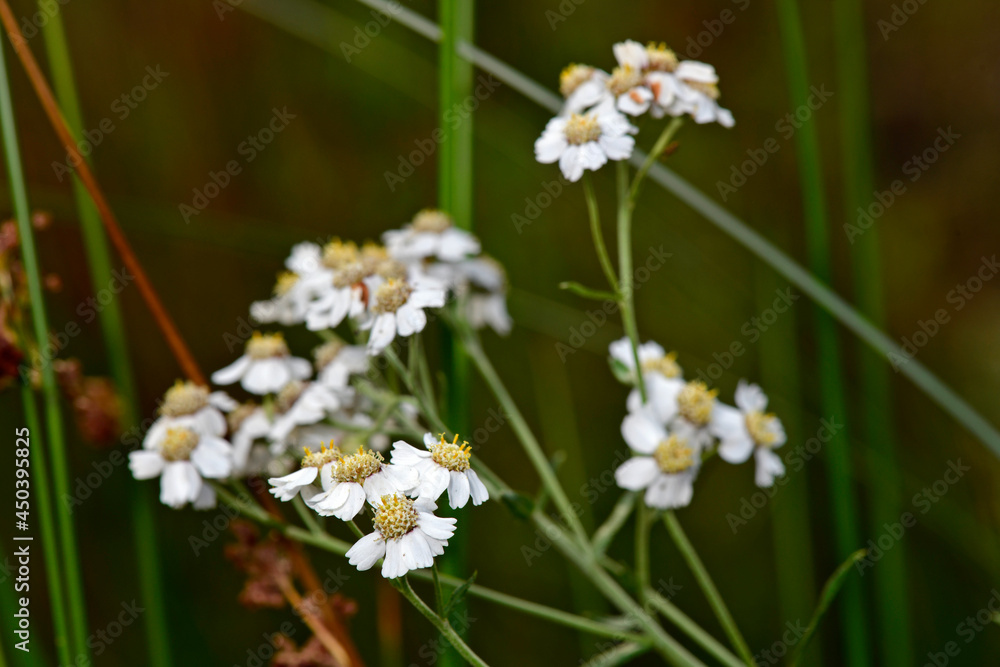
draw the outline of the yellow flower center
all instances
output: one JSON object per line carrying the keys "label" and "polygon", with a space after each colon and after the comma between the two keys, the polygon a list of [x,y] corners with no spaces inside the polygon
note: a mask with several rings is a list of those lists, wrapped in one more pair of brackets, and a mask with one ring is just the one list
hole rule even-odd
{"label": "yellow flower center", "polygon": [[560,73],[560,92],[563,96],[568,98],[577,88],[588,80],[593,76],[593,68],[588,66],[576,64],[570,64]]}
{"label": "yellow flower center", "polygon": [[334,287],[341,288],[347,287],[361,282],[366,277],[371,275],[372,271],[369,266],[359,261],[344,266],[335,272],[332,280]]}
{"label": "yellow flower center", "polygon": [[610,78],[607,83],[608,89],[615,95],[622,95],[642,83],[642,74],[630,65],[625,65],[614,69]]}
{"label": "yellow flower center", "polygon": [[160,414],[174,417],[192,414],[200,410],[209,404],[208,398],[209,392],[207,388],[193,383],[179,380],[165,393],[163,402],[159,408]]}
{"label": "yellow flower center", "polygon": [[331,340],[316,348],[313,353],[314,354],[315,366],[317,370],[321,370],[331,363],[338,355],[346,345],[341,339]]}
{"label": "yellow flower center", "polygon": [[289,350],[281,333],[269,334],[265,335],[255,331],[253,335],[246,345],[246,353],[253,359],[263,359],[273,357],[281,357],[289,354]]}
{"label": "yellow flower center", "polygon": [[600,138],[602,131],[596,115],[589,115],[573,114],[567,122],[565,129],[565,135],[568,143],[572,145],[579,145],[594,141]]}
{"label": "yellow flower center", "polygon": [[680,415],[696,426],[704,426],[709,422],[718,390],[708,390],[707,385],[701,381],[693,381],[686,384],[678,394],[677,399]]}
{"label": "yellow flower center", "polygon": [[381,496],[381,505],[377,507],[373,521],[374,528],[387,540],[400,538],[415,528],[418,520],[418,512],[415,507],[414,501],[401,494]]}
{"label": "yellow flower center", "polygon": [[275,285],[273,291],[276,296],[282,296],[288,293],[291,289],[299,280],[299,276],[292,272],[287,271],[279,274]]}
{"label": "yellow flower center", "polygon": [[676,352],[671,352],[659,358],[645,360],[642,364],[642,369],[644,373],[648,373],[653,372],[661,374],[666,377],[671,378],[679,377],[681,374],[681,368],[676,362]]}
{"label": "yellow flower center", "polygon": [[374,296],[374,304],[372,308],[375,313],[393,313],[403,306],[413,291],[413,288],[404,280],[391,279],[377,287]]}
{"label": "yellow flower center", "polygon": [[747,430],[757,445],[764,447],[770,447],[777,441],[777,435],[773,429],[773,425],[776,420],[776,416],[772,414],[767,414],[757,411],[752,411],[747,414],[745,419]]}
{"label": "yellow flower center", "polygon": [[332,475],[334,480],[341,483],[352,482],[361,484],[370,476],[380,471],[383,463],[383,458],[378,452],[366,451],[360,445],[357,452],[351,455],[339,457],[332,469]]}
{"label": "yellow flower center", "polygon": [[685,440],[675,435],[670,435],[667,439],[662,441],[657,447],[653,455],[654,459],[662,472],[669,474],[678,473],[688,469],[694,464],[694,452],[687,444]]}
{"label": "yellow flower center", "polygon": [[163,459],[170,462],[181,461],[189,460],[191,454],[198,444],[199,440],[198,434],[188,428],[180,427],[178,428],[168,428],[164,438],[160,445],[160,453]]}
{"label": "yellow flower center", "polygon": [[328,463],[335,461],[341,457],[341,451],[335,447],[332,441],[329,448],[321,444],[321,451],[314,453],[308,448],[304,449],[305,455],[301,461],[301,468],[312,467],[321,468]]}
{"label": "yellow flower center", "polygon": [[332,240],[323,247],[322,262],[327,268],[334,269],[338,269],[346,265],[357,261],[358,255],[358,250],[356,244],[352,242],[344,243],[337,239]]}
{"label": "yellow flower center", "polygon": [[658,71],[673,72],[676,68],[678,64],[678,59],[675,53],[663,43],[658,44],[651,42],[646,47],[649,62],[648,69],[652,71]]}
{"label": "yellow flower center", "polygon": [[470,468],[471,447],[464,441],[460,446],[457,433],[452,442],[447,442],[441,433],[439,442],[430,446],[431,458],[437,464],[451,471],[464,472]]}
{"label": "yellow flower center", "polygon": [[452,220],[450,216],[442,211],[434,209],[424,209],[416,214],[412,222],[411,227],[413,231],[422,232],[440,233],[446,230],[452,226]]}

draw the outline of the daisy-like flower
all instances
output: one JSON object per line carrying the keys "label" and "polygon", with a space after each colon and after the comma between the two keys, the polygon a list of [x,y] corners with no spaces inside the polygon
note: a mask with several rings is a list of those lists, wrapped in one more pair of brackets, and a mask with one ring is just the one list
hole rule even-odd
{"label": "daisy-like flower", "polygon": [[718,105],[719,92],[718,85],[719,78],[712,65],[695,61],[681,61],[673,74],[678,87],[673,91],[663,88],[656,102],[667,109],[667,113],[674,116],[689,114],[694,118],[695,122],[701,124],[717,122],[724,127],[732,127],[735,122],[731,112]]}
{"label": "daisy-like flower", "polygon": [[452,218],[445,212],[433,209],[424,209],[416,214],[412,222],[406,225],[402,229],[388,231],[383,234],[383,240],[390,256],[404,262],[414,262],[433,257],[445,262],[457,262],[480,252],[480,243],[470,232],[455,227]]}
{"label": "daisy-like flower", "polygon": [[248,402],[240,405],[228,414],[229,430],[233,448],[233,474],[237,476],[249,476],[267,472],[277,474],[272,468],[277,467],[278,462],[270,452],[269,444],[266,439],[272,427],[272,420],[264,408],[253,402]]}
{"label": "daisy-like flower", "polygon": [[775,415],[766,413],[768,398],[758,385],[747,383],[741,380],[735,394],[735,401],[739,410],[729,417],[727,431],[720,436],[719,456],[730,463],[743,463],[753,452],[756,464],[755,481],[759,487],[769,487],[773,485],[775,478],[785,473],[785,467],[781,458],[773,450],[785,444],[786,436],[782,423]]}
{"label": "daisy-like flower", "polygon": [[410,467],[385,463],[381,454],[359,447],[355,454],[338,457],[327,474],[320,476],[323,492],[311,498],[309,505],[322,516],[334,516],[344,521],[352,520],[362,509],[366,500],[373,505],[384,495],[410,492],[419,484],[418,472]]}
{"label": "daisy-like flower", "polygon": [[656,373],[644,378],[647,389],[647,402],[643,404],[638,389],[630,393],[627,403],[629,411],[633,413],[644,412],[663,424],[688,430],[687,436],[700,448],[707,446],[717,437],[721,437],[730,431],[735,408],[723,404],[717,400],[718,390],[710,390],[705,383],[699,380],[686,382],[678,377],[668,378]]}
{"label": "daisy-like flower", "polygon": [[701,449],[689,426],[681,425],[668,430],[647,413],[635,413],[627,415],[622,424],[622,435],[628,445],[637,455],[621,464],[615,472],[615,480],[621,488],[634,491],[645,490],[644,498],[647,506],[660,509],[668,509],[688,506],[693,495],[693,485],[701,463]]}
{"label": "daisy-like flower", "polygon": [[596,171],[609,160],[624,160],[631,156],[635,143],[631,134],[637,131],[622,114],[604,105],[595,110],[584,113],[574,113],[568,116],[558,116],[550,120],[541,136],[535,143],[536,161],[547,164],[558,162],[563,175],[571,182],[579,181],[585,170]]}
{"label": "daisy-like flower", "polygon": [[470,465],[471,449],[466,441],[459,445],[457,433],[452,442],[448,442],[442,433],[437,439],[429,432],[424,437],[425,450],[418,449],[401,440],[394,443],[391,458],[393,463],[413,468],[419,473],[420,484],[417,490],[418,497],[425,498],[435,501],[447,490],[450,507],[456,509],[465,506],[471,497],[472,503],[477,506],[489,499],[488,491]]}
{"label": "daisy-like flower", "polygon": [[[665,378],[681,378],[683,369],[676,363],[676,352],[666,353],[661,345],[652,340],[638,345],[637,354],[644,378],[649,375],[657,374]],[[635,359],[629,337],[624,337],[609,344],[609,353],[613,363],[617,364],[621,379],[632,384],[637,383]]]}
{"label": "daisy-like flower", "polygon": [[232,470],[231,445],[220,437],[198,432],[188,425],[176,424],[163,428],[156,438],[147,439],[143,449],[131,452],[129,456],[129,467],[134,477],[141,480],[161,477],[160,502],[174,508],[179,508],[190,502],[198,509],[213,507],[215,503],[215,494],[211,486],[204,483],[203,479],[221,479],[229,476]]}
{"label": "daisy-like flower", "polygon": [[442,554],[455,530],[456,519],[438,517],[433,514],[434,504],[426,500],[412,500],[401,494],[388,494],[377,500],[373,523],[374,531],[357,541],[346,554],[350,563],[362,571],[370,569],[380,558],[384,558],[381,573],[383,577],[388,579],[400,577],[410,571],[432,566],[434,557]]}
{"label": "daisy-like flower", "polygon": [[251,317],[258,323],[277,323],[287,326],[301,323],[305,320],[306,309],[310,297],[308,281],[301,279],[299,275],[290,271],[279,274],[277,281],[273,290],[273,297],[269,300],[252,302],[250,309]]}
{"label": "daisy-like flower", "polygon": [[329,476],[332,466],[341,456],[340,452],[331,441],[329,448],[322,445],[320,451],[315,453],[306,448],[305,455],[301,460],[300,469],[282,477],[271,478],[267,480],[271,487],[270,492],[281,501],[286,502],[301,494],[303,500],[308,501],[320,492],[320,488],[314,483],[323,476]]}
{"label": "daisy-like flower", "polygon": [[371,330],[367,348],[369,355],[374,356],[379,354],[392,343],[396,335],[407,337],[423,330],[427,321],[424,309],[429,307],[438,308],[445,306],[446,292],[439,282],[426,277],[411,279],[391,279],[378,286],[371,298],[369,318],[359,328]]}
{"label": "daisy-like flower", "polygon": [[313,353],[318,382],[329,388],[335,389],[347,387],[351,376],[367,372],[369,365],[368,356],[363,346],[356,346],[348,345],[339,339],[333,339],[316,348]]}
{"label": "daisy-like flower", "polygon": [[274,421],[268,435],[273,444],[272,451],[278,453],[284,451],[286,442],[292,431],[299,427],[316,424],[340,408],[344,397],[353,390],[347,389],[334,390],[321,383],[295,380],[284,386],[274,399]]}
{"label": "daisy-like flower", "polygon": [[228,385],[240,381],[242,387],[250,393],[262,395],[279,391],[290,381],[307,379],[311,374],[311,365],[307,360],[291,356],[288,347],[280,333],[263,335],[256,331],[247,343],[244,354],[232,364],[212,374],[212,382],[221,385]]}
{"label": "daisy-like flower", "polygon": [[197,384],[178,380],[165,394],[159,409],[160,416],[151,426],[144,439],[146,443],[162,438],[164,429],[174,425],[186,425],[196,432],[219,437],[226,433],[227,421],[223,411],[231,411],[237,407],[238,403],[223,392],[209,392],[208,388]]}

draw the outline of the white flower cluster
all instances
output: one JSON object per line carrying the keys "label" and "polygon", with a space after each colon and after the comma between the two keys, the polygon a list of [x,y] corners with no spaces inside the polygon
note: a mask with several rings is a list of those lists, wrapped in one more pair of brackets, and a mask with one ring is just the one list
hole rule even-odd
{"label": "white flower cluster", "polygon": [[756,463],[755,479],[758,486],[769,487],[785,470],[782,460],[773,450],[786,442],[783,425],[775,415],[766,413],[767,397],[757,385],[740,382],[735,394],[736,408],[717,401],[717,390],[710,390],[701,380],[685,381],[673,353],[667,354],[659,344],[651,342],[639,345],[636,356],[627,337],[610,344],[611,365],[619,379],[633,385],[637,384],[635,356],[641,367],[646,396],[645,403],[638,388],[630,392],[627,403],[628,413],[621,426],[623,438],[636,455],[621,465],[614,474],[619,487],[635,491],[645,490],[645,503],[652,508],[666,509],[686,506],[691,502],[694,482],[703,460],[715,450],[723,460],[735,464],[743,463],[753,455]]}
{"label": "white flower cluster", "polygon": [[611,73],[586,65],[572,64],[563,71],[560,78],[560,91],[566,100],[561,113],[550,121],[535,145],[536,159],[542,163],[558,163],[565,177],[571,181],[578,181],[586,170],[596,171],[609,160],[627,160],[634,150],[637,128],[629,122],[628,116],[638,117],[648,112],[654,118],[689,115],[699,124],[717,122],[726,128],[735,124],[731,112],[719,106],[718,76],[711,65],[695,61],[680,61],[672,50],[661,44],[642,45],[632,40],[614,44],[613,51],[618,65]]}
{"label": "white flower cluster", "polygon": [[[351,562],[365,569],[384,556],[384,576],[397,577],[412,569],[429,566],[454,531],[454,520],[434,517],[435,502],[446,490],[453,508],[487,500],[487,490],[469,465],[470,448],[455,441],[425,437],[426,450],[396,441],[388,464],[380,452],[390,445],[386,433],[401,430],[400,418],[412,427],[418,412],[411,401],[398,403],[399,415],[374,417],[382,408],[356,387],[375,356],[383,353],[396,339],[420,333],[427,324],[426,308],[443,308],[452,294],[455,314],[477,329],[487,325],[504,335],[512,328],[506,305],[506,276],[497,261],[480,254],[480,242],[471,234],[455,227],[451,218],[441,211],[423,210],[400,229],[384,233],[384,245],[332,241],[322,246],[305,242],[294,247],[271,298],[251,305],[251,316],[259,323],[303,324],[326,341],[313,350],[313,362],[293,355],[281,333],[253,333],[239,359],[210,376],[214,385],[238,385],[257,398],[241,404],[228,395],[191,382],[179,382],[165,393],[158,417],[145,436],[142,449],[130,453],[130,467],[136,480],[160,477],[161,502],[176,509],[191,503],[197,510],[216,506],[216,493],[209,481],[268,474],[274,495],[285,502],[299,495],[318,514],[350,521],[368,504],[372,507],[374,531],[351,550]],[[358,344],[349,344],[344,337],[359,337]]]}

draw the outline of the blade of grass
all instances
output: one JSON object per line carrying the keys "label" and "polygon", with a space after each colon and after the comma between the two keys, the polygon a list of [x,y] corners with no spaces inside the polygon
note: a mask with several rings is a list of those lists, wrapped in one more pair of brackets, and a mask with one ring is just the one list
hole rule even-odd
{"label": "blade of grass", "polygon": [[[846,223],[874,190],[873,163],[864,14],[860,0],[835,0],[833,4],[834,30],[844,194],[843,209]],[[861,349],[857,360],[865,441],[882,461],[879,470],[869,469],[871,508],[869,530],[876,534],[886,522],[896,521],[902,511],[902,489],[892,417],[891,383],[888,371],[871,350]],[[879,623],[881,662],[890,667],[904,667],[914,664],[907,589],[906,546],[888,551],[874,578],[875,597]],[[881,269],[879,232],[876,224],[851,245],[851,263],[855,285],[854,296],[860,310],[878,327],[884,328],[886,321]]]}
{"label": "blade of grass", "polygon": [[[131,485],[128,505],[131,509],[135,551],[142,599],[145,609],[144,622],[148,638],[149,664],[155,667],[166,667],[171,664],[170,650],[160,575],[159,553],[151,498],[137,485]],[[123,320],[118,300],[113,299],[99,311],[99,320],[109,360],[111,374],[122,400],[122,424],[138,424],[138,402]],[[76,136],[80,136],[83,126],[60,8],[56,7],[43,28],[46,48],[56,93],[70,131]],[[109,247],[98,213],[81,182],[73,178],[73,191],[81,226],[93,290],[97,292],[112,282],[112,272]]]}
{"label": "blade of grass", "polygon": [[[461,117],[461,122],[454,122],[455,112],[472,93],[473,67],[457,54],[456,45],[461,41],[472,41],[474,30],[474,0],[438,0],[437,5],[442,30],[438,54],[438,122],[442,135],[438,167],[438,206],[451,215],[457,227],[468,230],[473,228],[473,191],[472,166],[473,122],[471,114]],[[442,341],[448,384],[445,420],[459,433],[468,434],[470,419],[470,374],[468,360],[447,331],[442,331]],[[468,577],[468,532],[460,532],[442,559],[443,570],[448,574],[460,577]],[[440,656],[444,667],[461,664],[460,657],[452,647]],[[468,512],[467,508],[453,513],[461,522]],[[457,630],[463,637],[469,633],[466,625]],[[465,606],[464,600],[456,611],[461,615]]]}
{"label": "blade of grass", "polygon": [[[29,208],[22,167],[5,54],[0,45],[0,123],[2,127],[3,147],[21,245],[24,268],[27,277],[34,337],[40,347],[46,344],[49,330],[42,283],[42,276],[35,246],[34,233],[29,217]],[[65,578],[66,608],[69,618],[70,642],[73,655],[89,660],[87,620],[82,579],[79,563],[77,544],[69,509],[64,503],[54,502],[61,568]],[[71,496],[64,427],[59,400],[59,390],[51,363],[42,361],[41,371],[46,427],[52,462],[52,472],[55,494],[51,498]]]}
{"label": "blade of grass", "polygon": [[800,639],[789,661],[790,667],[795,667],[799,662],[804,652],[808,647],[811,639],[830,605],[845,582],[847,575],[856,562],[866,556],[868,550],[862,549],[851,554],[835,571],[827,581],[821,593],[818,605],[803,635]]}
{"label": "blade of grass", "polygon": [[[832,277],[829,243],[829,229],[824,190],[818,133],[814,123],[806,123],[796,133],[796,143],[805,219],[807,254],[810,268],[819,279],[829,283]],[[836,433],[826,445],[827,469],[832,505],[835,541],[838,556],[852,552],[861,542],[857,502],[853,485],[851,456],[849,447],[848,430],[846,426]],[[836,325],[830,314],[817,308],[815,324],[820,377],[820,403],[823,414],[847,422],[846,397]],[[777,0],[780,34],[789,87],[789,96],[793,106],[806,105],[809,94],[807,56],[797,0]],[[845,592],[841,615],[844,632],[846,663],[860,667],[870,664],[867,615],[861,582],[855,580]]]}

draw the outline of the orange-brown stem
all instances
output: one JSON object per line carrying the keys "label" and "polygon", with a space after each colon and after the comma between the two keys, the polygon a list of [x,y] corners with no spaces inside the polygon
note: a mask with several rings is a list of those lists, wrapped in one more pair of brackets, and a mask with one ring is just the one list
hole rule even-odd
{"label": "orange-brown stem", "polygon": [[306,604],[290,580],[286,577],[281,577],[276,581],[284,596],[338,664],[347,667],[353,664],[350,657],[344,648],[330,632],[322,620],[313,614],[310,605]]}

